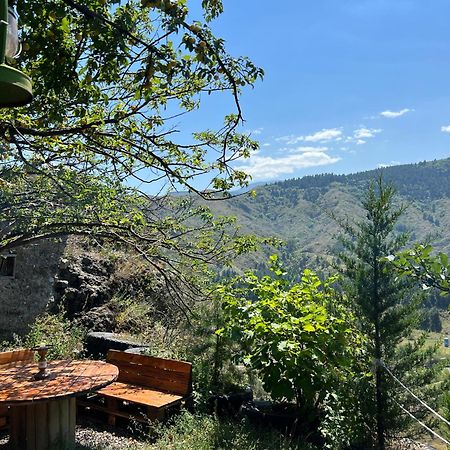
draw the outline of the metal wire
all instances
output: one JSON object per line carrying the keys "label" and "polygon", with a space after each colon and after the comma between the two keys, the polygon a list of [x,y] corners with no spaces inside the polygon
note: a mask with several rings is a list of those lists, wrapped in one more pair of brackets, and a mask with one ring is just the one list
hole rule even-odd
{"label": "metal wire", "polygon": [[387,369],[386,370],[397,383],[401,386],[413,397],[418,401],[427,409],[433,414],[448,425],[449,426],[450,426],[450,422],[429,406],[409,389],[402,381],[398,379],[386,365],[383,361],[380,360],[380,364],[383,368]]}
{"label": "metal wire", "polygon": [[446,444],[450,446],[450,442],[448,441],[430,428],[426,425],[419,419],[417,418],[405,408],[394,399],[392,400],[406,413],[412,418],[416,421],[424,428],[430,433],[440,440]]}

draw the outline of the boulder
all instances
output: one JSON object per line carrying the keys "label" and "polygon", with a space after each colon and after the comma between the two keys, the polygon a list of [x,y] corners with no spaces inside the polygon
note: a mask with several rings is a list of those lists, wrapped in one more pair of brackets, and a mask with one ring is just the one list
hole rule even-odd
{"label": "boulder", "polygon": [[130,338],[125,337],[116,333],[100,332],[90,332],[87,336],[86,348],[89,355],[98,358],[105,358],[108,351],[111,349],[124,351],[131,348],[142,347],[147,346],[144,343]]}

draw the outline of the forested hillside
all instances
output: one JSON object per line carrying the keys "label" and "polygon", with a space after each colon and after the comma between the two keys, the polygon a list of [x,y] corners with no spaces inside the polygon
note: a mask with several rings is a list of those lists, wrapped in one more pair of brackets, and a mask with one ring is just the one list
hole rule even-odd
{"label": "forested hillside", "polygon": [[[339,217],[355,218],[361,216],[360,200],[369,182],[382,173],[384,180],[396,186],[398,202],[406,205],[407,209],[397,225],[398,230],[410,232],[412,242],[429,240],[437,250],[450,252],[450,159],[398,166],[347,175],[325,174],[294,179],[256,187],[256,197],[244,195],[226,202],[213,203],[212,207],[216,213],[236,216],[243,230],[262,236],[275,236],[285,240],[285,246],[280,250],[282,258],[289,268],[295,271],[307,264],[312,265],[320,264],[324,260],[329,260],[331,255],[337,250],[338,242],[334,239],[339,230],[336,223],[331,216],[331,212]],[[246,260],[245,264],[259,265],[260,259],[252,261]]]}

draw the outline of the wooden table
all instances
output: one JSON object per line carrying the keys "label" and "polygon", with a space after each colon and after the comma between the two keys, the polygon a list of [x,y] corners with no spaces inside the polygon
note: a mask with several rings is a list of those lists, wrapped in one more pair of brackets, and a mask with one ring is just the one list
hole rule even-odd
{"label": "wooden table", "polygon": [[13,363],[0,366],[0,403],[11,406],[10,437],[11,448],[28,450],[67,449],[73,448],[75,443],[76,400],[75,396],[99,389],[106,386],[117,379],[119,369],[114,365],[98,361],[89,361],[49,361],[47,370],[52,376],[44,380],[35,381],[32,377],[38,372],[37,363]]}

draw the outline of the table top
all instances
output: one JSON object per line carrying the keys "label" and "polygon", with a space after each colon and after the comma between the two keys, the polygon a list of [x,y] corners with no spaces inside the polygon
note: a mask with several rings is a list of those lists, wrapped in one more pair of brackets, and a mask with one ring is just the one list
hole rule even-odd
{"label": "table top", "polygon": [[99,361],[83,360],[77,361],[62,360],[58,361],[49,361],[47,370],[52,377],[42,380],[34,380],[33,376],[38,372],[38,366],[36,362],[30,363],[22,363],[18,362],[0,365],[0,403],[9,405],[31,403],[78,395],[99,389],[106,386],[117,379],[119,369],[114,365]]}

